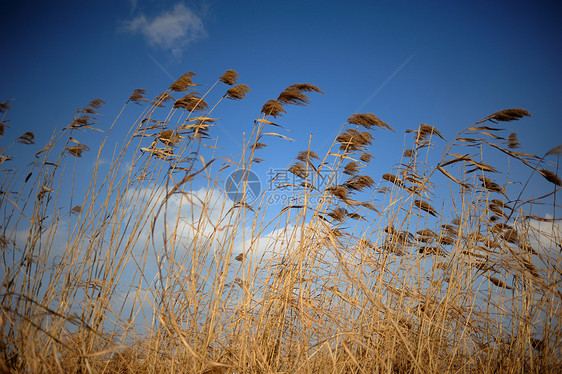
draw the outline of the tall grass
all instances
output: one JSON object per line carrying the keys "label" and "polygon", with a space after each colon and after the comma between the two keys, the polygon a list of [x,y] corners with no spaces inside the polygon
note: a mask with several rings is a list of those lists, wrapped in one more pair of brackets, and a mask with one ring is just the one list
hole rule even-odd
{"label": "tall grass", "polygon": [[[311,84],[294,84],[264,104],[240,154],[226,158],[214,152],[223,142],[211,137],[218,123],[212,114],[223,100],[242,100],[250,88],[237,82],[238,74],[230,69],[203,94],[196,92],[192,73],[186,73],[149,103],[144,90],[135,90],[113,123],[96,149],[76,139],[97,131],[96,117],[103,102],[96,99],[79,111],[68,126],[56,132],[26,169],[11,167],[10,148],[1,157],[1,261],[0,368],[7,372],[120,372],[254,373],[271,372],[320,373],[425,372],[557,372],[561,366],[561,244],[556,196],[562,183],[557,175],[560,146],[541,157],[519,151],[516,133],[507,134],[499,125],[531,115],[523,109],[504,109],[470,125],[448,143],[437,128],[426,124],[406,132],[404,154],[394,168],[371,177],[364,172],[374,158],[369,152],[374,132],[395,130],[372,113],[352,113],[324,156],[309,147],[295,155],[291,166],[276,175],[256,197],[249,178],[271,137],[288,139],[276,119],[295,105],[305,105],[322,90]],[[131,111],[140,104],[141,112],[126,136],[115,142],[114,132],[124,110]],[[239,171],[239,198],[234,201],[226,196],[224,182],[232,171]],[[90,181],[82,181],[85,154],[94,158]],[[273,195],[292,193],[284,206],[270,204]],[[541,184],[553,190],[537,198],[528,189]],[[28,146],[37,140],[28,131],[15,140]],[[502,165],[487,164],[484,155],[502,154]],[[2,134],[10,106],[2,102]],[[528,180],[508,180],[509,175],[528,175]],[[221,90],[211,107],[206,102]]]}

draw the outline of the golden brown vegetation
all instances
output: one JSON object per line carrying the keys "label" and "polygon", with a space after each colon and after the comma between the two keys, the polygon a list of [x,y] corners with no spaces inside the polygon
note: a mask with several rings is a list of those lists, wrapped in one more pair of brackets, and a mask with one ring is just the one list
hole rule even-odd
{"label": "golden brown vegetation", "polygon": [[[398,165],[375,176],[361,175],[374,157],[368,151],[375,131],[395,130],[371,113],[351,114],[323,158],[310,148],[299,152],[285,172],[294,175],[294,183],[273,184],[275,191],[290,187],[294,198],[276,211],[268,191],[253,192],[248,177],[271,136],[288,139],[271,120],[287,112],[287,105],[304,105],[321,89],[311,84],[295,84],[282,91],[278,98],[266,101],[241,154],[227,159],[202,152],[217,147],[210,138],[217,121],[211,116],[222,99],[242,100],[251,88],[237,83],[238,73],[229,69],[203,96],[192,90],[194,73],[186,73],[146,106],[106,166],[102,161],[119,115],[96,150],[92,179],[87,183],[75,181],[76,167],[92,146],[78,142],[80,131],[93,131],[102,100],[95,100],[78,112],[69,126],[55,133],[28,169],[7,168],[13,157],[1,155],[1,197],[0,370],[5,372],[180,373],[466,373],[557,372],[561,366],[561,241],[557,218],[543,217],[545,212],[556,215],[556,195],[560,188],[557,165],[539,166],[562,154],[558,146],[541,157],[512,150],[521,146],[514,132],[506,143],[495,123],[516,120],[531,114],[522,109],[501,110],[465,129],[447,144],[438,129],[425,123],[404,135],[411,144]],[[495,150],[528,172],[534,183],[551,184],[553,191],[544,196],[523,200],[526,184],[513,184],[482,159],[485,150]],[[229,201],[220,191],[223,182],[234,169],[241,172],[238,201]],[[220,81],[230,86],[210,108],[205,100]],[[145,90],[136,89],[126,103],[147,104]],[[38,141],[32,132],[26,132],[15,140],[27,147]],[[10,104],[1,102],[2,134]],[[442,156],[434,161],[438,149],[443,149]]]}

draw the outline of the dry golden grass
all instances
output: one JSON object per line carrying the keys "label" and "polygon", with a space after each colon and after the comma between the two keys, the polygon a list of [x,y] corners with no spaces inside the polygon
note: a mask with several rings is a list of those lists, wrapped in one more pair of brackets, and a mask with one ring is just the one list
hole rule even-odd
{"label": "dry golden grass", "polygon": [[[35,155],[37,161],[24,170],[5,168],[12,161],[9,154],[1,155],[1,249],[0,370],[4,372],[175,373],[509,373],[516,372],[553,373],[561,370],[561,241],[557,220],[544,215],[557,213],[558,165],[549,162],[561,154],[559,145],[541,157],[512,150],[521,146],[514,132],[506,143],[495,122],[516,120],[531,114],[522,109],[502,110],[474,123],[447,143],[437,128],[425,123],[403,135],[409,144],[396,166],[373,177],[363,173],[374,158],[369,151],[374,131],[395,130],[371,113],[352,113],[323,157],[310,148],[296,154],[291,166],[274,178],[274,191],[290,186],[293,199],[276,209],[267,190],[255,196],[248,183],[240,185],[240,202],[227,201],[219,191],[227,175],[236,169],[250,173],[271,136],[288,139],[271,120],[287,112],[287,105],[307,105],[320,89],[312,84],[294,84],[264,104],[240,155],[229,158],[217,157],[211,152],[219,145],[211,136],[217,123],[212,114],[223,99],[242,100],[251,88],[237,83],[238,73],[229,69],[202,95],[192,90],[194,73],[187,73],[147,104],[146,90],[135,89],[122,110],[130,110],[128,103],[141,104],[143,111],[112,154],[105,147],[121,114],[105,132],[105,139],[96,147],[78,142],[78,131],[94,131],[101,99],[87,105]],[[76,169],[89,148],[95,149],[95,165],[90,182],[76,181]],[[496,150],[510,162],[493,166],[483,161],[484,150]],[[541,197],[530,197],[526,188],[530,183],[547,185],[553,191]],[[505,178],[514,167],[528,172],[529,180],[519,184]],[[32,131],[15,138],[24,147],[38,141]],[[229,85],[208,108],[218,83]],[[1,102],[2,130],[11,105]],[[282,183],[288,172],[295,175],[293,184]],[[100,161],[109,154],[109,166]]]}

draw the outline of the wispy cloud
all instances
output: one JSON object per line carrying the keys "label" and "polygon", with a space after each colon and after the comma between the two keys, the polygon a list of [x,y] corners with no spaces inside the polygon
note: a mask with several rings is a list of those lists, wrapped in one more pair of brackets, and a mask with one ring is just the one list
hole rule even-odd
{"label": "wispy cloud", "polygon": [[129,0],[129,2],[131,6],[131,12],[135,11],[137,7],[138,3],[138,0]]}
{"label": "wispy cloud", "polygon": [[[537,220],[529,220],[527,229],[531,240],[531,245],[536,247],[536,248],[541,254],[556,258],[561,249],[558,246],[562,237],[562,224],[560,221],[544,222]],[[553,215],[546,214],[545,218],[549,220],[553,219]]]}
{"label": "wispy cloud", "polygon": [[142,34],[149,45],[153,47],[165,49],[171,53],[174,58],[179,59],[184,49],[191,43],[206,37],[207,35],[203,22],[194,12],[181,3],[177,3],[172,10],[166,11],[153,18],[144,14],[140,14],[133,19],[126,22],[126,28],[129,32]]}

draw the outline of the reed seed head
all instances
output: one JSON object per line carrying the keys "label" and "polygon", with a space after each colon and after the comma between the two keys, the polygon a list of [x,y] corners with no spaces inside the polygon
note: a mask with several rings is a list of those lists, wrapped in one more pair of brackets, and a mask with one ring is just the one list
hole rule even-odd
{"label": "reed seed head", "polygon": [[414,150],[412,149],[406,149],[403,154],[403,157],[413,157],[414,155]]}
{"label": "reed seed head", "polygon": [[299,84],[294,84],[289,87],[293,87],[303,92],[315,92],[323,94],[325,93],[316,86],[309,83],[301,83]]}
{"label": "reed seed head", "polygon": [[372,154],[368,153],[364,153],[360,156],[360,160],[363,162],[367,163],[371,161],[371,160],[374,156]]}
{"label": "reed seed head", "polygon": [[169,93],[165,92],[163,92],[157,96],[151,104],[157,107],[164,107],[166,106],[162,103],[169,101],[175,101],[175,100]]}
{"label": "reed seed head", "polygon": [[416,143],[418,143],[418,147],[420,147],[419,143],[423,143],[421,146],[429,145],[428,137],[434,134],[438,136],[444,140],[444,139],[440,132],[433,126],[426,124],[421,123],[419,126],[418,130],[406,130],[406,133],[412,133],[416,134]]}
{"label": "reed seed head", "polygon": [[239,74],[235,71],[231,69],[228,69],[219,79],[219,81],[231,86],[235,84],[237,82]]}
{"label": "reed seed head", "polygon": [[133,102],[139,105],[142,105],[142,102],[146,102],[148,100],[143,96],[146,94],[146,90],[144,89],[135,89],[132,94],[127,101],[128,102]]}
{"label": "reed seed head", "polygon": [[531,114],[527,110],[518,108],[508,109],[501,110],[495,113],[488,117],[489,120],[493,122],[496,121],[501,121],[503,122],[517,120],[525,116],[531,117]]}
{"label": "reed seed head", "polygon": [[418,249],[419,253],[425,256],[428,255],[436,255],[445,257],[447,254],[444,250],[438,247],[432,246],[423,246]]}
{"label": "reed seed head", "polygon": [[381,120],[376,116],[372,113],[365,113],[361,114],[354,114],[347,119],[347,123],[362,126],[368,129],[372,129],[375,126],[388,129],[395,132],[389,125]]}
{"label": "reed seed head", "polygon": [[405,186],[401,179],[390,173],[385,173],[384,175],[383,173],[382,179],[386,180],[398,186],[403,187]]}
{"label": "reed seed head", "polygon": [[388,225],[382,230],[386,233],[391,234],[389,235],[394,235],[398,233],[398,231],[392,225]]}
{"label": "reed seed head", "polygon": [[88,115],[85,115],[75,119],[71,124],[71,127],[73,127],[77,128],[91,125],[93,120],[93,117],[92,117]]}
{"label": "reed seed head", "polygon": [[541,169],[537,171],[548,181],[558,186],[562,186],[562,181],[556,174],[549,170],[545,169]]}
{"label": "reed seed head", "polygon": [[479,179],[482,183],[482,186],[488,190],[493,192],[497,192],[502,193],[504,192],[503,188],[496,183],[494,182],[490,179],[486,177],[480,176]]}
{"label": "reed seed head", "polygon": [[191,92],[186,95],[182,98],[175,101],[173,108],[182,108],[189,112],[203,110],[207,109],[208,105],[203,99],[199,97],[197,92]]}
{"label": "reed seed head", "polygon": [[34,144],[35,142],[35,136],[33,132],[27,132],[25,133],[16,139],[16,142],[28,145]]}
{"label": "reed seed head", "polygon": [[372,242],[366,239],[360,239],[357,244],[359,248],[373,248],[373,246],[374,246]]}
{"label": "reed seed head", "polygon": [[357,130],[353,129],[347,129],[344,133],[340,134],[335,140],[340,143],[340,150],[351,151],[360,151],[372,143],[373,136],[368,132],[361,132]]}
{"label": "reed seed head", "polygon": [[489,276],[488,279],[495,285],[499,287],[511,290],[513,288],[509,286],[504,282],[499,279],[492,276]]}
{"label": "reed seed head", "polygon": [[357,220],[364,219],[364,217],[357,213],[353,212],[354,213],[348,213],[348,216],[349,218]]}
{"label": "reed seed head", "polygon": [[90,148],[83,144],[79,144],[79,145],[68,147],[67,146],[66,151],[73,156],[77,157],[81,157],[83,152],[89,150],[89,149]]}
{"label": "reed seed head", "polygon": [[545,154],[545,156],[552,155],[558,155],[558,156],[562,155],[562,145],[558,145],[550,150]]}
{"label": "reed seed head", "polygon": [[489,204],[488,208],[490,212],[502,217],[507,218],[508,216],[500,207],[494,204]]}
{"label": "reed seed head", "polygon": [[346,164],[344,168],[343,173],[349,175],[354,175],[358,173],[359,171],[358,165],[356,162],[352,161],[347,164]]}
{"label": "reed seed head", "polygon": [[335,237],[342,237],[344,235],[342,231],[338,229],[330,229],[330,233]]}
{"label": "reed seed head", "polygon": [[306,179],[308,175],[306,168],[306,167],[303,163],[299,162],[297,162],[289,168],[289,171],[295,175],[301,178]]}
{"label": "reed seed head", "polygon": [[3,113],[8,111],[11,107],[11,105],[6,101],[2,102],[0,102],[0,113]]}
{"label": "reed seed head", "polygon": [[370,186],[374,185],[374,181],[370,176],[364,175],[360,175],[358,176],[354,176],[352,177],[344,183],[344,185],[348,190],[361,191],[365,188],[372,187]]}
{"label": "reed seed head", "polygon": [[283,106],[279,101],[275,100],[271,100],[267,101],[262,108],[261,113],[263,113],[267,116],[272,115],[275,119],[279,115],[286,112],[283,107]]}
{"label": "reed seed head", "polygon": [[373,211],[378,212],[378,209],[372,204],[368,202],[361,202],[360,205],[368,209]]}
{"label": "reed seed head", "polygon": [[282,103],[286,104],[299,105],[305,105],[310,102],[310,98],[305,94],[296,88],[291,86],[284,90],[279,96],[277,100]]}
{"label": "reed seed head", "polygon": [[178,134],[173,130],[165,130],[158,134],[157,139],[167,146],[175,146],[182,138],[182,136]]}
{"label": "reed seed head", "polygon": [[425,201],[418,199],[416,200],[414,200],[413,204],[420,209],[432,215],[432,216],[436,216],[437,215],[437,211],[428,203]]}
{"label": "reed seed head", "polygon": [[286,88],[279,96],[277,100],[281,103],[285,104],[300,105],[306,105],[310,102],[310,98],[303,92],[314,92],[323,93],[319,88],[311,84],[307,83],[303,83],[301,84],[294,84]]}
{"label": "reed seed head", "polygon": [[509,149],[513,149],[520,148],[520,143],[517,137],[517,135],[516,133],[512,133],[509,135],[508,142],[508,147]]}
{"label": "reed seed head", "polygon": [[91,101],[87,106],[92,108],[97,109],[101,108],[101,105],[106,103],[103,100],[98,98]]}
{"label": "reed seed head", "polygon": [[419,132],[420,138],[425,139],[430,135],[434,134],[438,136],[442,139],[444,140],[443,136],[441,134],[434,126],[422,123],[419,127]]}
{"label": "reed seed head", "polygon": [[174,91],[178,92],[182,92],[187,90],[190,87],[195,86],[192,81],[192,77],[196,75],[196,74],[192,72],[188,72],[184,74],[173,83],[172,84],[169,88]]}
{"label": "reed seed head", "polygon": [[266,144],[258,142],[255,143],[251,146],[254,150],[261,149],[267,146]]}
{"label": "reed seed head", "polygon": [[452,238],[447,236],[440,236],[438,240],[439,243],[445,245],[450,245],[455,243],[455,239]]}
{"label": "reed seed head", "polygon": [[327,191],[331,193],[335,196],[344,201],[348,199],[348,191],[345,187],[341,185],[336,185],[338,186],[334,186],[326,188],[326,192]]}
{"label": "reed seed head", "polygon": [[502,208],[507,208],[512,210],[514,210],[502,201],[498,199],[493,199],[489,201],[491,203],[498,206]]}
{"label": "reed seed head", "polygon": [[226,94],[226,97],[233,100],[239,100],[244,98],[247,92],[251,92],[251,91],[248,86],[244,84],[240,84],[228,90]]}
{"label": "reed seed head", "polygon": [[421,229],[423,230],[419,230],[416,234],[418,235],[418,240],[424,242],[428,242],[433,240],[439,236],[433,231],[429,229]]}
{"label": "reed seed head", "polygon": [[341,222],[345,219],[348,214],[347,210],[346,209],[341,207],[338,207],[334,209],[329,213],[327,215],[336,221]]}
{"label": "reed seed head", "polygon": [[296,158],[301,161],[304,162],[308,162],[312,159],[319,159],[318,155],[313,151],[308,150],[306,151],[300,151],[297,156]]}
{"label": "reed seed head", "polygon": [[398,256],[402,256],[406,254],[405,250],[404,249],[400,244],[390,242],[386,242],[381,245],[380,249],[383,251],[392,253]]}

